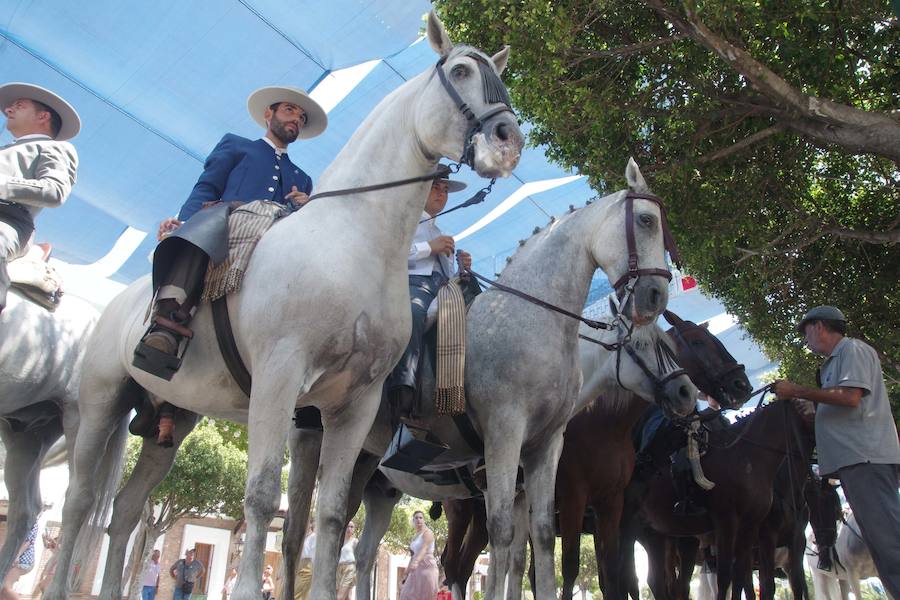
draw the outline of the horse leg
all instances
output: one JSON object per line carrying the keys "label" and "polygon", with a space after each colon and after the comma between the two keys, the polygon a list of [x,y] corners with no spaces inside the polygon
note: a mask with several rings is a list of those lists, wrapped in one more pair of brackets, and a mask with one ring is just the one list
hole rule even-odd
{"label": "horse leg", "polygon": [[595,552],[598,569],[598,578],[604,598],[608,600],[625,600],[626,587],[622,585],[619,575],[622,567],[620,542],[621,536],[620,524],[624,505],[624,495],[615,493],[607,502],[594,505],[596,524],[594,535]]}
{"label": "horse leg", "polygon": [[693,575],[699,543],[699,539],[695,537],[687,537],[683,538],[679,538],[676,543],[680,560],[679,571],[675,596],[677,600],[689,600],[690,594],[690,585]]}
{"label": "horse leg", "polygon": [[375,419],[382,397],[382,387],[380,379],[377,383],[371,383],[354,397],[347,398],[347,408],[335,414],[323,413],[324,432],[321,456],[321,473],[319,487],[319,499],[316,519],[316,548],[310,597],[318,600],[336,597],[335,575],[340,547],[342,547],[349,493],[353,471],[364,441]]}
{"label": "horse leg", "polygon": [[[379,473],[375,473],[368,481],[362,496],[365,508],[366,522],[355,550],[356,567],[358,575],[357,580],[356,597],[361,600],[368,600],[371,596],[371,572],[376,559],[379,545],[384,535],[390,527],[391,518],[394,508],[401,498],[402,493],[388,484]],[[379,484],[372,484],[375,479],[384,482]],[[379,460],[376,456],[375,468]]]}
{"label": "horse leg", "polygon": [[[71,460],[70,479],[65,498],[62,517],[62,532],[54,578],[43,596],[45,600],[67,600],[73,557],[83,561],[93,550],[105,521],[106,511],[119,482],[127,432],[127,418],[139,389],[125,374],[116,361],[104,356],[92,357],[85,357],[84,373],[80,388],[79,413],[80,420]],[[82,532],[82,528],[92,511],[95,515],[90,519],[93,530]]]}
{"label": "horse leg", "polygon": [[283,528],[282,555],[283,582],[282,595],[286,598],[294,598],[297,564],[306,532],[320,455],[322,434],[316,431],[291,428],[289,435],[290,466],[288,485],[288,511]]}
{"label": "horse leg", "polygon": [[[502,433],[497,430],[494,435],[486,435],[485,444],[485,455],[488,486],[486,497],[489,535],[492,544],[491,563],[489,568],[485,596],[486,600],[499,600],[504,597],[504,586],[510,563],[510,547],[513,542],[514,530],[514,515],[513,506],[516,494],[516,482],[523,435],[522,424],[505,429]],[[486,433],[493,431],[488,427]]]}
{"label": "horse leg", "polygon": [[809,600],[810,596],[803,565],[803,558],[805,554],[806,546],[805,525],[798,524],[795,528],[792,541],[788,549],[788,560],[789,564],[788,571],[789,581],[794,598],[798,600]]}
{"label": "horse leg", "polygon": [[554,570],[555,529],[554,524],[555,485],[558,462],[562,449],[563,437],[561,429],[552,435],[541,450],[523,457],[524,481],[531,512],[530,519],[530,532],[532,543],[535,547],[536,598],[555,598],[557,594]]}
{"label": "horse leg", "polygon": [[[715,541],[716,549],[717,600],[726,600],[737,572],[734,567],[734,550],[736,530],[736,525],[729,517],[716,523]],[[739,596],[740,593],[739,585],[735,584]],[[747,540],[743,543],[752,543]]]}
{"label": "horse leg", "polygon": [[478,558],[488,543],[489,539],[487,528],[486,508],[483,498],[474,498],[467,500],[472,506],[472,518],[462,546],[457,574],[457,582],[453,588],[454,600],[464,600],[466,588]]}
{"label": "horse leg", "polygon": [[[578,576],[580,563],[580,544],[587,497],[583,491],[575,489],[557,489],[557,497],[561,500],[558,504],[560,537],[562,538],[562,581],[561,600],[571,600],[575,583]],[[556,486],[560,487],[562,481],[558,481]],[[606,590],[604,590],[604,598],[611,598],[606,596]]]}
{"label": "horse leg", "polygon": [[507,585],[507,600],[520,600],[522,596],[522,588],[525,569],[527,545],[529,537],[528,532],[528,502],[525,493],[519,493],[514,503],[516,525],[511,552],[511,559]]}
{"label": "horse leg", "polygon": [[[278,360],[260,365],[260,373],[255,373],[251,393],[248,423],[248,474],[245,490],[246,537],[235,586],[232,596],[232,600],[256,600],[260,594],[259,576],[263,568],[263,559],[268,529],[280,503],[281,469],[293,411],[298,397],[307,392],[309,384],[303,380],[305,371],[302,364],[292,364],[287,368]],[[336,563],[332,572],[331,598],[335,595],[334,577]],[[276,343],[270,356],[278,356]]]}
{"label": "horse leg", "polygon": [[19,549],[30,532],[42,508],[39,478],[41,463],[47,451],[62,434],[61,422],[55,421],[35,431],[21,432],[13,432],[5,422],[0,421],[0,436],[6,449],[6,457],[4,478],[8,494],[8,508],[6,537],[0,551],[0,581],[4,580],[9,569],[17,558]]}
{"label": "horse leg", "polygon": [[461,566],[461,558],[465,537],[473,518],[473,505],[471,499],[450,499],[442,502],[444,514],[448,525],[447,539],[441,557],[441,564],[445,577],[445,583],[452,591],[459,581],[459,574]]}
{"label": "horse leg", "polygon": [[[775,592],[775,584],[774,580],[776,537],[777,533],[770,527],[764,526],[760,528],[758,539],[759,563],[759,578],[760,600],[773,600]],[[802,600],[801,597],[796,597],[796,600]]]}
{"label": "horse leg", "polygon": [[667,584],[666,563],[666,544],[663,536],[649,529],[644,529],[639,541],[646,551],[648,560],[648,572],[647,583],[653,595],[656,600],[671,600]]}
{"label": "horse leg", "polygon": [[[732,545],[734,560],[732,570],[732,600],[741,600],[742,591],[746,600],[755,600],[755,592],[753,582],[753,571],[752,540],[758,539],[759,533],[758,526],[739,527],[736,535],[733,539]],[[771,562],[774,566],[774,557]]]}
{"label": "horse leg", "polygon": [[[199,417],[194,413],[179,410],[175,412],[175,427],[173,433],[173,447],[165,448],[157,445],[154,440],[144,440],[139,458],[127,483],[117,495],[113,503],[112,515],[108,529],[109,544],[99,600],[118,600],[122,595],[121,591],[126,549],[130,535],[138,524],[145,505],[153,490],[165,477],[171,469],[179,447],[190,432],[194,429]],[[142,549],[135,547],[131,549],[140,557]]]}

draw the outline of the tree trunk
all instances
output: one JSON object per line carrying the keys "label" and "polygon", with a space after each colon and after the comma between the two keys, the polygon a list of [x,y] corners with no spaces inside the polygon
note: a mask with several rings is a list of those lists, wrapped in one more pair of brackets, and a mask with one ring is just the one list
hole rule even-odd
{"label": "tree trunk", "polygon": [[[148,563],[157,539],[164,533],[161,528],[147,526],[142,523],[142,529],[144,529],[144,544],[140,551],[140,560],[135,570],[129,587],[128,600],[141,600],[143,566]],[[135,548],[132,553],[133,556],[138,549],[136,540]]]}

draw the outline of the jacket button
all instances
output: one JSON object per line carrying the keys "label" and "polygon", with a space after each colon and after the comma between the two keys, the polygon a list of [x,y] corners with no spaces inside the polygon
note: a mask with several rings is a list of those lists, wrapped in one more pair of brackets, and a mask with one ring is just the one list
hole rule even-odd
{"label": "jacket button", "polygon": [[277,180],[278,178],[278,176],[277,175],[273,175],[272,178],[273,180]]}
{"label": "jacket button", "polygon": [[269,192],[273,192],[275,191],[274,187],[269,187],[268,190]]}

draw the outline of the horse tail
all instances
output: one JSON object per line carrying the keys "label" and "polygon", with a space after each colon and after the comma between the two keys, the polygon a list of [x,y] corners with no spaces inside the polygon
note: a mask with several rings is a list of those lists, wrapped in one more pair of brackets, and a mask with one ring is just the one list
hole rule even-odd
{"label": "horse tail", "polygon": [[443,512],[442,503],[438,501],[439,502],[433,502],[430,507],[428,512],[431,519],[434,521],[438,520],[441,516]]}
{"label": "horse tail", "polygon": [[[89,561],[100,544],[106,531],[114,499],[118,491],[123,470],[130,412],[124,414],[115,426],[98,467],[97,492],[86,521],[76,539],[73,549],[73,566],[69,576],[69,589],[77,589],[81,584],[83,577],[90,572]],[[126,384],[123,390],[131,387]]]}

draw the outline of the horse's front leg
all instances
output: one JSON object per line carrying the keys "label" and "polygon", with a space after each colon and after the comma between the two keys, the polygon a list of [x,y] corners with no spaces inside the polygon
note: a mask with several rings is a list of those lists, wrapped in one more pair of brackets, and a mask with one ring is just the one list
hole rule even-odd
{"label": "horse's front leg", "polygon": [[[774,527],[765,526],[760,529],[758,537],[759,565],[759,582],[760,596],[761,600],[773,600],[775,593],[775,552],[777,540],[777,531],[774,531]],[[800,596],[796,600],[801,600]]]}
{"label": "horse's front leg", "polygon": [[39,480],[41,462],[47,451],[62,434],[61,423],[56,421],[36,431],[14,433],[5,422],[0,421],[0,436],[6,449],[6,459],[4,467],[4,478],[8,494],[7,534],[0,552],[0,582],[4,579],[13,562],[18,556],[18,551],[34,524],[41,509],[41,498]]}
{"label": "horse's front leg", "polygon": [[322,434],[317,431],[292,428],[289,435],[290,467],[288,485],[288,512],[283,529],[282,557],[283,581],[282,595],[286,598],[294,598],[297,583],[298,561],[307,528],[312,497],[314,490],[320,456]]}
{"label": "horse's front leg", "polygon": [[[517,422],[507,422],[505,427],[492,427],[489,421],[486,426],[485,455],[487,479],[490,483],[486,492],[488,527],[492,548],[485,596],[486,600],[501,600],[504,596],[504,587],[510,564],[510,551],[514,535],[514,513],[513,506],[516,494],[516,481],[523,436],[524,418]],[[494,402],[499,404],[500,399],[495,397]]]}
{"label": "horse's front leg", "polygon": [[350,395],[345,409],[335,414],[323,413],[324,430],[316,526],[317,535],[311,593],[311,598],[318,600],[336,598],[335,577],[339,552],[343,539],[352,475],[364,441],[372,426],[381,401],[382,381],[378,379],[356,394]]}
{"label": "horse's front leg", "polygon": [[443,511],[448,525],[446,543],[441,555],[441,564],[445,577],[445,582],[452,592],[459,579],[459,573],[461,565],[460,561],[466,534],[472,520],[472,513],[473,505],[471,499],[449,499],[442,502]]}
{"label": "horse's front leg", "polygon": [[553,517],[556,475],[557,467],[563,444],[563,432],[561,428],[554,432],[540,450],[523,457],[524,481],[531,512],[530,517],[530,534],[535,550],[536,598],[557,598],[554,569],[555,530]]}
{"label": "horse's front leg", "polygon": [[[308,391],[310,383],[305,381],[306,371],[301,364],[286,364],[272,360],[255,373],[251,393],[248,427],[248,474],[245,493],[246,540],[238,571],[238,576],[232,600],[257,600],[260,595],[260,573],[262,572],[267,531],[280,503],[281,472],[289,429],[292,425],[291,419],[298,397]],[[277,343],[269,357],[279,356]]]}
{"label": "horse's front leg", "polygon": [[[575,485],[574,478],[562,477],[557,483],[557,496],[560,500],[558,505],[559,513],[560,536],[562,540],[562,583],[561,600],[572,600],[573,591],[580,568],[580,543],[587,499],[586,493]],[[604,597],[609,600],[608,591],[603,589]]]}
{"label": "horse's front leg", "polygon": [[457,583],[455,588],[451,588],[454,594],[454,600],[464,600],[466,587],[478,558],[488,543],[489,539],[487,528],[486,506],[483,498],[473,498],[465,501],[472,506],[472,518],[461,549],[457,574]]}
{"label": "horse's front leg", "polygon": [[[162,481],[169,472],[174,462],[178,449],[186,437],[194,428],[198,420],[198,415],[189,411],[177,410],[175,414],[175,428],[173,434],[173,447],[165,448],[157,445],[154,439],[144,440],[139,458],[127,483],[117,495],[114,501],[112,515],[108,529],[109,539],[109,546],[99,599],[104,600],[121,599],[122,577],[127,546],[130,535],[137,525],[145,505],[154,488]],[[133,547],[132,551],[140,560],[142,556],[142,548]]]}
{"label": "horse's front leg", "polygon": [[515,530],[511,552],[511,560],[507,586],[507,600],[519,600],[523,597],[522,592],[526,561],[526,554],[529,537],[528,533],[529,529],[529,504],[525,492],[520,492],[517,496],[514,504],[515,518]]}
{"label": "horse's front leg", "polygon": [[620,540],[621,522],[624,504],[624,493],[613,493],[606,502],[594,504],[594,512],[596,521],[594,534],[595,554],[598,567],[598,578],[604,598],[608,600],[625,600],[627,593],[620,574],[622,570]]}
{"label": "horse's front leg", "polygon": [[364,487],[363,499],[366,519],[364,528],[355,551],[356,565],[358,575],[357,580],[356,597],[360,599],[367,599],[371,597],[371,572],[377,556],[378,547],[384,535],[390,526],[392,511],[403,495],[400,491],[392,487],[380,472],[375,472]]}

